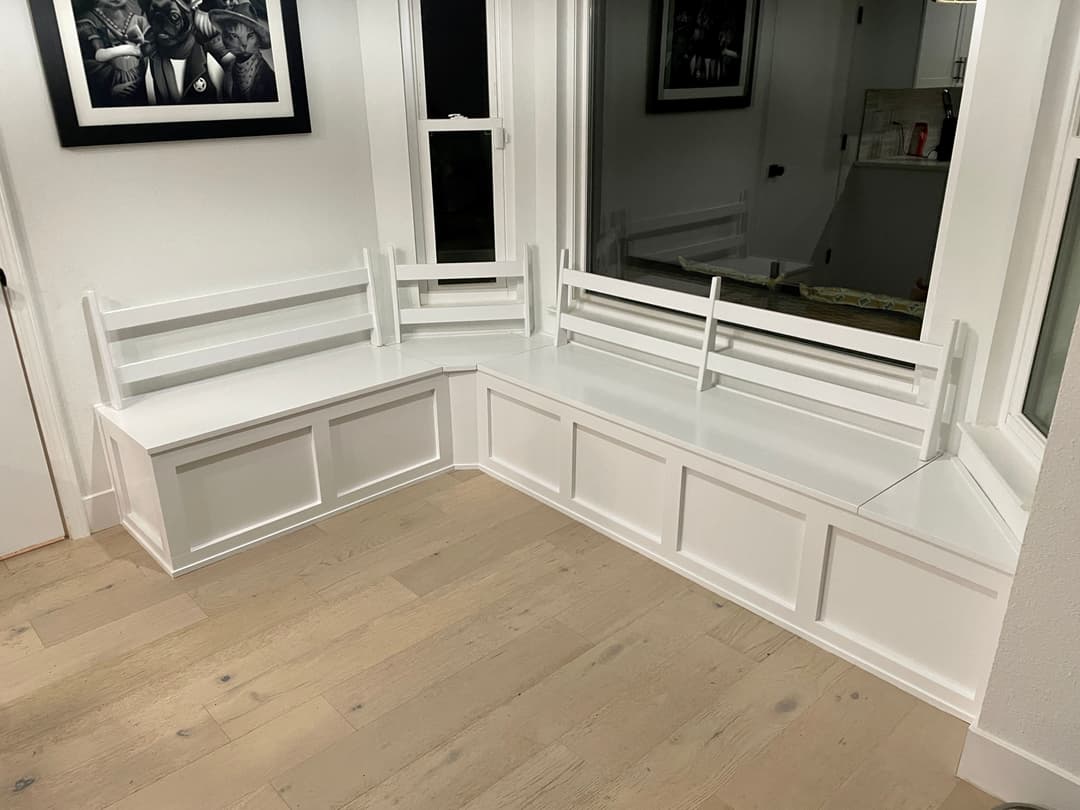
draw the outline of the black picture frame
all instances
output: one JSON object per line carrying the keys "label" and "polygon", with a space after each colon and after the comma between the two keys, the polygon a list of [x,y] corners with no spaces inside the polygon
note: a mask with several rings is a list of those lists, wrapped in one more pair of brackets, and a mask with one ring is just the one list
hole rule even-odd
{"label": "black picture frame", "polygon": [[[761,0],[653,0],[650,34],[650,55],[646,110],[653,114],[746,108],[751,106]],[[710,63],[708,67],[699,66],[692,79],[684,63],[692,57]],[[712,29],[696,25],[697,14],[712,14],[714,21]],[[731,82],[731,52],[738,54],[738,81]],[[724,43],[723,36],[733,35],[739,41]],[[687,14],[690,18],[678,23],[677,16]],[[706,71],[718,71],[712,81]],[[732,23],[737,18],[742,24]]]}
{"label": "black picture frame", "polygon": [[124,123],[84,126],[79,121],[58,21],[53,0],[28,0],[60,141],[62,147],[83,147],[124,144],[296,134],[309,134],[312,130],[296,0],[278,0],[286,49],[293,114],[287,117],[239,117],[221,120],[184,120],[183,115],[191,106],[177,105],[178,120],[159,123]]}

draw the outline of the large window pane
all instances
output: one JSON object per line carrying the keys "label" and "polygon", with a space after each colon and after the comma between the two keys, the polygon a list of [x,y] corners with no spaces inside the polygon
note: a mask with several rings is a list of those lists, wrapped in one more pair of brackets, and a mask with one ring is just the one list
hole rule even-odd
{"label": "large window pane", "polygon": [[1080,305],[1080,214],[1080,197],[1077,192],[1080,187],[1080,171],[1074,181],[1072,195],[1057,259],[1023,410],[1024,415],[1045,435],[1049,432],[1070,342]]}
{"label": "large window pane", "polygon": [[427,117],[432,119],[447,118],[455,114],[470,118],[486,118],[490,116],[489,96],[486,0],[421,0],[421,7],[427,110]]}
{"label": "large window pane", "polygon": [[[731,302],[912,338],[920,337],[962,94],[958,75],[926,73],[932,57],[950,66],[966,56],[966,40],[961,37],[966,5],[927,9],[925,0],[887,0],[853,5],[845,0],[611,0],[596,4],[588,270],[642,283],[705,294],[714,276],[723,277],[721,296]],[[930,42],[951,42],[948,53],[929,53]]]}
{"label": "large window pane", "polygon": [[490,131],[456,131],[452,132],[434,132],[430,136],[432,182],[437,262],[449,262],[496,261],[492,150],[492,139]]}

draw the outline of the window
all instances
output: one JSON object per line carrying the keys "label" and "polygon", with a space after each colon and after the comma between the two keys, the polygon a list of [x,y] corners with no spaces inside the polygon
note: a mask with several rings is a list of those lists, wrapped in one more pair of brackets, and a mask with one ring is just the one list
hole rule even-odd
{"label": "window", "polygon": [[[737,303],[915,339],[920,337],[963,90],[960,75],[945,71],[933,82],[929,66],[966,58],[965,9],[918,2],[865,4],[857,9],[843,0],[732,0],[664,0],[653,3],[596,3],[593,30],[591,169],[587,257],[589,271],[702,295],[715,275],[723,278],[722,298]],[[932,51],[938,42],[949,42],[948,54]]]}
{"label": "window", "polygon": [[1049,433],[1067,355],[1080,304],[1080,203],[1080,172],[1074,171],[1067,210],[1043,312],[1026,385],[1020,410],[1024,418],[1044,437]]}
{"label": "window", "polygon": [[499,114],[501,103],[499,96],[495,0],[410,0],[416,88],[415,94],[417,153],[414,169],[421,200],[422,224],[417,255],[420,261],[445,263],[486,262],[506,258],[509,234],[506,200],[511,199],[505,186],[507,141]]}

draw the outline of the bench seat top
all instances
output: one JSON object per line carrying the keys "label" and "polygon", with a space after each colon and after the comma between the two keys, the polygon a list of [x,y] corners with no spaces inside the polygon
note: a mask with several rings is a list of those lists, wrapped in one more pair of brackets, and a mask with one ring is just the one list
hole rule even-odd
{"label": "bench seat top", "polygon": [[1015,573],[1018,556],[1018,544],[1003,520],[961,462],[954,457],[940,457],[863,505],[860,514],[879,523],[914,536],[1010,575]]}
{"label": "bench seat top", "polygon": [[682,445],[692,452],[703,453],[729,465],[852,512],[860,506],[923,466],[916,446],[721,386],[700,392],[689,378],[577,344],[568,344],[484,363],[480,370],[540,394],[570,402],[595,415]]}
{"label": "bench seat top", "polygon": [[442,368],[449,373],[475,371],[479,365],[503,357],[516,355],[551,345],[552,337],[542,334],[528,336],[517,334],[493,333],[481,334],[442,335],[405,336],[399,347],[403,354],[431,363]]}
{"label": "bench seat top", "polygon": [[959,461],[949,456],[922,463],[917,447],[848,425],[727,388],[714,388],[700,393],[688,378],[577,344],[568,344],[482,364],[479,370],[547,397],[569,402],[588,412],[664,440],[872,520],[933,545],[1010,575],[1016,570],[1016,543],[998,514]]}
{"label": "bench seat top", "polygon": [[365,343],[345,346],[283,360],[142,395],[121,411],[106,405],[98,405],[98,413],[149,453],[162,453],[185,445],[373,392],[388,387],[441,373],[440,367],[403,353],[395,346],[378,348]]}

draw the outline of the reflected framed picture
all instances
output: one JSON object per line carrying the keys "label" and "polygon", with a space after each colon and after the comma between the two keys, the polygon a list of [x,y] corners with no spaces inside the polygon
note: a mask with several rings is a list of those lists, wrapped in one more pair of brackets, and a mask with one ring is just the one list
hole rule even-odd
{"label": "reflected framed picture", "polygon": [[161,141],[303,133],[311,131],[296,0],[29,0],[45,74],[62,146],[70,147]]}
{"label": "reflected framed picture", "polygon": [[655,113],[747,107],[751,102],[752,79],[760,0],[654,0],[652,27],[652,54],[647,111]]}

